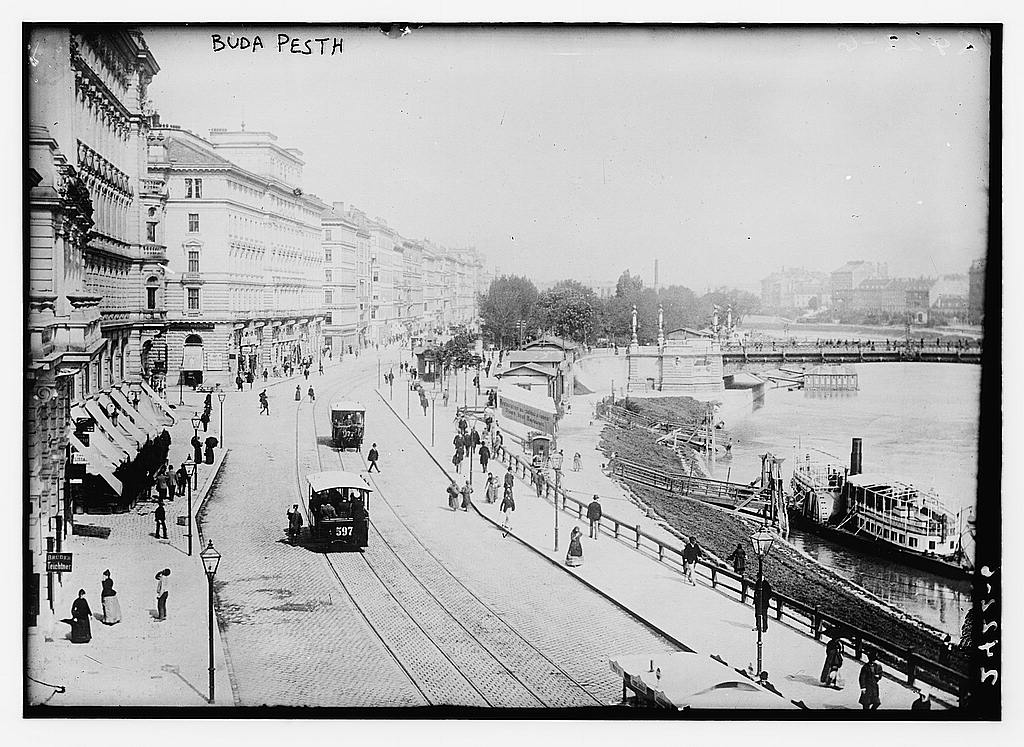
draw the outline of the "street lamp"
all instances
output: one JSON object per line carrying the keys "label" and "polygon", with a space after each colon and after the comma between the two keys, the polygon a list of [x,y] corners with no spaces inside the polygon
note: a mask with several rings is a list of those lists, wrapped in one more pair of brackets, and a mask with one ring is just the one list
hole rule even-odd
{"label": "street lamp", "polygon": [[762,667],[762,623],[760,611],[757,606],[758,602],[763,603],[763,559],[770,553],[774,540],[774,535],[768,530],[767,526],[763,526],[752,535],[750,539],[758,559],[758,575],[755,589],[757,593],[757,601],[755,601],[755,617],[757,632],[757,677],[760,678]]}
{"label": "street lamp", "polygon": [[215,671],[214,658],[214,639],[213,635],[214,627],[213,582],[216,573],[222,556],[213,546],[210,540],[207,547],[200,554],[208,582],[208,604],[209,622],[208,631],[209,653],[209,697],[208,701],[211,705],[215,700],[215,690],[214,675]]}
{"label": "street lamp", "polygon": [[558,524],[558,515],[559,511],[558,502],[562,470],[564,456],[560,450],[551,459],[555,474],[554,507],[554,551],[558,552],[559,535]]}
{"label": "street lamp", "polygon": [[192,505],[192,481],[195,471],[196,465],[191,455],[186,458],[184,465],[187,478],[187,512],[188,516],[187,543],[187,554],[190,558],[192,554],[193,520]]}
{"label": "street lamp", "polygon": [[223,414],[223,408],[226,397],[226,392],[218,392],[217,396],[220,403],[220,434],[221,446],[223,449],[225,440],[224,437]]}
{"label": "street lamp", "polygon": [[438,394],[436,390],[431,397],[432,406],[431,409],[431,446],[434,447],[435,443],[435,424],[436,402]]}

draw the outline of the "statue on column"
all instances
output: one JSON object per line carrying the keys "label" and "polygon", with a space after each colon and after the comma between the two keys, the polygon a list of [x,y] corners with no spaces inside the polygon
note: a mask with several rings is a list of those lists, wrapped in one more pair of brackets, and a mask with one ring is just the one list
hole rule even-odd
{"label": "statue on column", "polygon": [[659,346],[664,346],[665,337],[664,336],[664,320],[663,305],[659,304],[658,323],[658,342]]}
{"label": "statue on column", "polygon": [[730,304],[727,308],[727,323],[726,327],[727,335],[731,337],[733,331],[732,308]]}
{"label": "statue on column", "polygon": [[638,344],[637,329],[637,308],[635,303],[632,308],[632,336],[631,341],[634,345]]}
{"label": "statue on column", "polygon": [[719,333],[719,314],[720,308],[718,304],[714,304],[713,309],[712,330],[716,337]]}

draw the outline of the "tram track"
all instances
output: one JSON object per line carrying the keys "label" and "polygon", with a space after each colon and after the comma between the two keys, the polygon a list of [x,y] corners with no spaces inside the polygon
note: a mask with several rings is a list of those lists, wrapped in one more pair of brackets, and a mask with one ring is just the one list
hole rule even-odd
{"label": "tram track", "polygon": [[[371,536],[365,552],[324,554],[325,565],[377,637],[426,702],[433,705],[457,705],[530,708],[599,706],[603,703],[516,630],[448,570],[398,514],[374,480],[376,498],[371,509]],[[300,410],[296,415],[296,482],[301,505],[308,518],[303,471],[330,469],[331,455],[344,470],[345,456],[320,439],[315,404],[304,425]],[[324,401],[357,388],[361,382],[349,382],[334,389]],[[314,453],[301,449],[303,440],[316,444]],[[366,466],[360,452],[360,470]]]}

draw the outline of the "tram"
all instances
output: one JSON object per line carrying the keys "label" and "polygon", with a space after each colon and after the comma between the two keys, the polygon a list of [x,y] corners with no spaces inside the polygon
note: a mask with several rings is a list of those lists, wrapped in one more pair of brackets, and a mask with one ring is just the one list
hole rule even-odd
{"label": "tram", "polygon": [[310,536],[314,544],[323,545],[328,549],[341,548],[363,548],[367,546],[368,538],[370,485],[358,474],[345,471],[326,471],[307,475],[309,490],[308,503],[310,519]]}
{"label": "tram", "polygon": [[365,408],[357,402],[351,401],[334,401],[330,407],[331,412],[332,440],[335,445],[343,449],[352,448],[360,451],[363,440],[365,419]]}

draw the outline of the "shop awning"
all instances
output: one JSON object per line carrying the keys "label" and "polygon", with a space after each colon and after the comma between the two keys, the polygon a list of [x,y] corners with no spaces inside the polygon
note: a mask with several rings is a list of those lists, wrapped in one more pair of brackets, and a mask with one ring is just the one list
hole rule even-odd
{"label": "shop awning", "polygon": [[86,472],[103,478],[118,496],[122,496],[123,486],[120,480],[115,477],[112,466],[98,449],[92,445],[86,446],[73,432],[68,439],[73,451],[85,457]]}
{"label": "shop awning", "polygon": [[107,437],[132,457],[137,452],[139,445],[128,436],[126,432],[121,430],[110,421],[97,401],[90,399],[84,403],[85,410],[93,417],[97,424]]}
{"label": "shop awning", "polygon": [[152,403],[170,417],[172,425],[178,420],[170,406],[146,381],[141,381],[142,390],[145,395],[148,396]]}
{"label": "shop awning", "polygon": [[101,393],[98,397],[98,401],[108,413],[118,412],[116,427],[126,433],[140,447],[146,440],[146,433],[136,422],[139,418],[138,414],[127,402],[123,404],[112,397],[113,392],[109,393]]}
{"label": "shop awning", "polygon": [[[94,430],[89,433],[90,447],[95,449],[103,455],[106,465],[116,466],[126,459],[134,457],[134,450],[130,452],[111,440],[109,436],[102,430],[101,426],[97,424]],[[87,419],[94,420],[93,416],[81,405],[75,405],[70,412],[73,420]]]}
{"label": "shop awning", "polygon": [[109,394],[114,401],[131,419],[131,425],[135,429],[137,438],[140,438],[140,443],[144,443],[147,437],[151,435],[155,432],[155,425],[141,412],[137,408],[133,407],[123,392],[117,388],[113,388]]}

